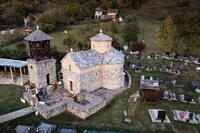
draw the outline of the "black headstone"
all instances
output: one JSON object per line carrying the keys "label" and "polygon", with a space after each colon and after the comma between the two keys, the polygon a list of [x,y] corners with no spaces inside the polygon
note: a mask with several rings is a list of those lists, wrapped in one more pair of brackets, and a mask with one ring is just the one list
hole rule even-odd
{"label": "black headstone", "polygon": [[164,121],[166,118],[166,111],[158,111],[158,115],[157,119],[160,120],[162,121],[160,122],[164,122]]}

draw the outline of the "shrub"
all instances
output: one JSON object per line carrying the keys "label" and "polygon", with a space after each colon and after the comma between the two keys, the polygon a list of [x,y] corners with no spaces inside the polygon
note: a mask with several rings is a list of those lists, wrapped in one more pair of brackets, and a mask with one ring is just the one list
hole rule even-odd
{"label": "shrub", "polygon": [[143,49],[147,46],[145,44],[141,42],[142,43],[138,43],[131,45],[131,50],[134,51],[140,51],[138,52],[145,50]]}
{"label": "shrub", "polygon": [[26,49],[26,44],[23,42],[19,42],[21,43],[17,43],[15,47],[20,50],[20,49],[23,50],[21,49]]}

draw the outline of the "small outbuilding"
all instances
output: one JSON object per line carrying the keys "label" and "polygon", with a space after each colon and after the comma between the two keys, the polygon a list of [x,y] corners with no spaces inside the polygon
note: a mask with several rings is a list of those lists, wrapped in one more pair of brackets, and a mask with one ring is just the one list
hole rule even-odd
{"label": "small outbuilding", "polygon": [[19,125],[15,128],[16,133],[29,133],[31,126]]}
{"label": "small outbuilding", "polygon": [[27,63],[26,61],[16,60],[10,59],[0,58],[0,76],[2,77],[6,77],[10,75],[12,82],[13,83],[15,83],[15,79],[19,72],[21,82],[20,85],[23,85],[24,83],[23,73],[24,75],[26,72]]}
{"label": "small outbuilding", "polygon": [[68,128],[62,128],[60,129],[59,129],[58,133],[77,133],[77,130],[76,129]]}
{"label": "small outbuilding", "polygon": [[158,97],[159,91],[159,85],[158,80],[154,80],[153,77],[149,76],[145,76],[143,75],[141,76],[140,87],[140,94],[141,98],[145,101],[152,102],[156,102]]}
{"label": "small outbuilding", "polygon": [[56,126],[51,124],[45,123],[41,123],[37,128],[37,132],[40,133],[52,133],[53,131],[56,127]]}

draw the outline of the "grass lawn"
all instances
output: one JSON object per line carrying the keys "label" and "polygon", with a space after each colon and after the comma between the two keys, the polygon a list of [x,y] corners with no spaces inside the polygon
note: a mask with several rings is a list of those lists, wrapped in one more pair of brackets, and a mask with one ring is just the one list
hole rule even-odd
{"label": "grass lawn", "polygon": [[0,93],[1,91],[0,96],[0,115],[2,115],[10,112],[15,111],[19,109],[21,109],[28,106],[28,105],[25,104],[20,101],[20,99],[22,96],[22,90],[23,92],[24,88],[18,86],[10,85],[0,85]]}
{"label": "grass lawn", "polygon": [[[102,22],[98,23],[91,23],[87,24],[71,25],[66,27],[60,28],[49,34],[53,37],[51,44],[52,47],[56,47],[58,51],[63,52],[65,52],[70,49],[66,46],[62,45],[62,41],[69,33],[74,35],[77,41],[85,39],[87,39],[88,42],[86,43],[89,43],[89,37],[93,36],[93,35],[98,33],[100,29],[103,29],[103,32],[113,36],[114,34],[115,38],[119,41],[119,43],[123,45],[123,40],[121,36],[122,32],[122,27],[124,23],[116,23],[116,24],[118,28],[118,32],[113,34],[111,30],[111,22]],[[143,21],[139,20],[140,33],[139,36],[139,41],[142,41],[142,29],[144,26],[144,39],[146,43],[147,41],[147,46],[149,53],[154,52],[158,49],[156,44],[155,43],[155,30],[159,25],[158,23],[154,23],[149,21]],[[20,42],[16,42],[14,43],[4,47],[5,48],[15,48],[16,44]],[[89,33],[89,35],[86,34],[88,34],[87,32],[88,28],[93,29],[91,30],[95,33]],[[64,30],[66,30],[69,32],[66,34],[64,34]],[[26,43],[28,42],[23,41]]]}
{"label": "grass lawn", "polygon": [[[160,98],[159,102],[155,103],[148,103],[144,102],[140,103],[128,103],[129,96],[138,89],[139,85],[140,77],[141,74],[150,75],[156,77],[163,76],[171,78],[171,75],[169,74],[157,72],[144,72],[138,73],[131,71],[130,72],[132,76],[133,80],[132,87],[123,93],[114,98],[113,101],[104,108],[92,116],[85,120],[80,119],[67,112],[64,113],[50,119],[46,120],[40,116],[36,116],[33,114],[8,122],[2,125],[3,126],[8,125],[12,125],[13,129],[17,124],[38,125],[42,121],[53,123],[60,126],[75,127],[81,131],[83,129],[91,129],[114,130],[122,130],[134,132],[167,132],[165,133],[172,132],[174,128],[179,131],[184,132],[190,133],[191,132],[200,131],[200,126],[187,123],[179,122],[174,121],[172,115],[172,110],[174,109],[187,110],[192,111],[196,113],[200,113],[200,108],[199,104],[194,105],[192,104],[187,104],[179,102],[171,102],[164,100]],[[172,123],[172,124],[168,125],[162,124],[153,124],[151,121],[150,116],[147,110],[151,108],[157,108],[166,109],[169,117]],[[132,124],[127,124],[123,122],[124,118],[123,113],[124,110],[127,110],[129,116],[132,120]]]}

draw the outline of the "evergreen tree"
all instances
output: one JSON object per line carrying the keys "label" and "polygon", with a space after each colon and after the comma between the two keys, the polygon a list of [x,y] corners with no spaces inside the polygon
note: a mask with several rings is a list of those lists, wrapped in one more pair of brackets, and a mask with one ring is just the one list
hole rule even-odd
{"label": "evergreen tree", "polygon": [[157,42],[162,50],[166,52],[171,52],[175,46],[176,45],[175,42],[176,42],[175,33],[176,31],[174,21],[172,17],[173,16],[167,16],[161,25],[156,31],[156,36]]}

